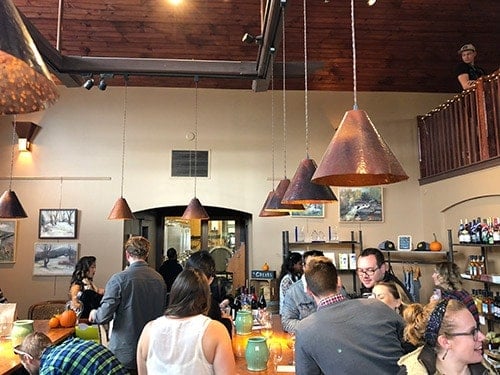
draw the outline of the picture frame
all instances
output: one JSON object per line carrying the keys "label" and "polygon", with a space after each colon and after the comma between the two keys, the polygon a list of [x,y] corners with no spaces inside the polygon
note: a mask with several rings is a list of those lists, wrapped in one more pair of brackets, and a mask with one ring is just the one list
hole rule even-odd
{"label": "picture frame", "polygon": [[398,236],[397,249],[400,251],[411,251],[413,247],[412,244],[412,236],[408,235],[400,235]]}
{"label": "picture frame", "polygon": [[384,222],[383,199],[383,192],[382,187],[377,186],[375,187],[359,187],[353,188],[343,187],[339,188],[338,198],[339,214],[339,222],[347,223],[356,222],[379,223]]}
{"label": "picture frame", "polygon": [[15,263],[16,256],[17,238],[17,220],[0,220],[0,263]]}
{"label": "picture frame", "polygon": [[78,210],[74,208],[72,209],[39,209],[39,239],[77,239]]}
{"label": "picture frame", "polygon": [[71,276],[73,273],[79,258],[79,242],[36,242],[34,245],[34,253],[33,276]]}
{"label": "picture frame", "polygon": [[322,218],[325,216],[325,208],[323,203],[318,203],[320,204],[304,204],[304,208],[306,208],[302,211],[291,211],[291,216],[294,217],[320,218]]}

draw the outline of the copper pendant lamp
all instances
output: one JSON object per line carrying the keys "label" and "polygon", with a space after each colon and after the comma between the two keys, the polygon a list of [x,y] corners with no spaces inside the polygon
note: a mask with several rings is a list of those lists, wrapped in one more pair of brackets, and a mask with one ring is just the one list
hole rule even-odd
{"label": "copper pendant lamp", "polygon": [[[195,75],[194,79],[195,83],[195,120],[194,139],[195,143],[194,158],[194,196],[189,203],[184,212],[181,219],[191,220],[195,219],[202,220],[208,220],[209,216],[199,200],[196,196],[197,170],[197,163],[198,141],[198,87],[199,77]],[[191,159],[190,164],[191,166]]]}
{"label": "copper pendant lamp", "polygon": [[2,100],[0,100],[0,114],[16,114],[29,113],[45,109],[56,101],[59,96],[54,83],[47,68],[17,10],[10,0],[1,0],[0,5],[0,90],[2,94]]}
{"label": "copper pendant lamp", "polygon": [[317,165],[314,160],[309,158],[309,130],[308,107],[308,89],[307,44],[307,23],[306,0],[303,0],[303,7],[304,31],[304,77],[305,119],[305,132],[306,158],[302,160],[293,177],[290,184],[283,197],[282,203],[289,204],[308,204],[331,203],[337,199],[330,187],[326,185],[320,185],[312,183],[311,179],[316,170]]}
{"label": "copper pendant lamp", "polygon": [[403,181],[409,178],[404,171],[402,167],[365,112],[358,109],[357,100],[356,55],[354,17],[354,0],[351,0],[351,26],[353,59],[354,105],[352,110],[346,112],[342,121],[326,151],[319,166],[313,176],[312,181],[317,184],[335,186],[369,186],[387,184]]}
{"label": "copper pendant lamp", "polygon": [[275,193],[274,185],[275,173],[275,131],[274,133],[275,125],[275,114],[274,107],[275,109],[274,93],[274,64],[271,64],[271,128],[271,138],[272,172],[272,176],[271,180],[272,184],[272,190],[268,194],[264,204],[259,214],[259,217],[275,217],[288,216],[290,212],[286,211],[280,211],[266,210],[269,206],[271,199]]}
{"label": "copper pendant lamp", "polygon": [[15,192],[11,190],[12,186],[13,173],[14,159],[14,153],[16,141],[16,122],[14,118],[11,143],[11,160],[10,171],[9,188],[4,192],[0,198],[0,219],[17,219],[26,218],[27,215],[18,198]]}
{"label": "copper pendant lamp", "polygon": [[286,144],[287,140],[286,135],[286,65],[286,59],[285,52],[286,48],[285,27],[285,13],[283,10],[282,15],[282,44],[283,62],[282,60],[283,76],[282,80],[283,88],[282,92],[283,98],[282,104],[283,106],[283,156],[284,178],[279,183],[274,192],[266,202],[265,210],[268,211],[280,212],[303,211],[305,207],[301,204],[288,204],[282,202],[283,197],[290,184],[290,180],[286,176]]}
{"label": "copper pendant lamp", "polygon": [[124,182],[125,153],[126,133],[127,107],[128,78],[128,76],[124,76],[125,83],[124,94],[124,113],[123,117],[122,138],[122,153],[121,176],[121,194],[115,203],[108,217],[108,220],[131,220],[136,219],[132,212],[126,200],[123,196]]}

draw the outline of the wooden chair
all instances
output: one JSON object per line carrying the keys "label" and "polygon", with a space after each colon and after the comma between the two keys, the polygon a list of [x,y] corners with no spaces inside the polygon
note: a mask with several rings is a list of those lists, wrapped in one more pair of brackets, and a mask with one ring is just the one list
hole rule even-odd
{"label": "wooden chair", "polygon": [[39,302],[34,304],[29,307],[28,314],[28,319],[39,320],[44,320],[49,319],[55,315],[63,312],[66,308],[67,300],[49,300],[47,301]]}

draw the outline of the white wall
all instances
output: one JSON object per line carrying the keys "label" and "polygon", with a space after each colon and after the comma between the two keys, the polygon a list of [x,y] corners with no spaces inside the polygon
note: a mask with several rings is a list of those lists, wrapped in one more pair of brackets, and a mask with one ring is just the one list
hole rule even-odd
{"label": "white wall", "polygon": [[[250,268],[258,268],[267,261],[274,270],[281,266],[281,230],[293,230],[295,225],[326,231],[329,225],[338,225],[341,238],[348,239],[351,230],[363,230],[365,247],[376,246],[384,239],[396,240],[398,234],[411,234],[416,242],[423,240],[431,241],[435,225],[429,226],[425,193],[420,194],[417,143],[416,118],[448,99],[450,95],[402,93],[358,93],[359,108],[365,110],[410,177],[408,181],[383,187],[385,222],[378,224],[338,224],[338,208],[336,204],[327,205],[325,219],[281,218],[259,218],[258,214],[271,187],[271,92],[262,93],[240,90],[199,90],[198,149],[211,149],[211,170],[209,179],[197,179],[197,195],[204,205],[225,207],[249,212],[253,215],[252,232],[249,240]],[[66,298],[70,277],[32,277],[33,245],[38,239],[38,209],[46,208],[78,208],[80,215],[79,233],[80,255],[95,255],[98,259],[96,283],[103,286],[110,275],[121,270],[123,223],[105,220],[120,192],[123,109],[123,88],[108,87],[107,91],[60,88],[61,99],[47,111],[18,117],[19,120],[32,121],[42,126],[30,155],[16,155],[14,177],[36,177],[13,181],[13,187],[29,216],[18,223],[16,263],[0,265],[0,286],[9,300],[19,302],[20,317],[25,316],[28,306],[35,301],[56,298]],[[186,133],[194,129],[194,89],[129,88],[127,110],[125,176],[124,195],[134,211],[161,206],[186,205],[194,193],[191,179],[175,179],[170,177],[170,153],[172,149],[194,149],[194,144],[186,139]],[[345,111],[352,108],[352,93],[309,92],[310,155],[318,163]],[[292,177],[298,164],[305,156],[304,92],[287,92],[287,177]],[[0,176],[8,177],[10,168],[11,116],[1,116],[0,122]],[[275,92],[276,179],[284,177],[281,92]],[[97,177],[104,180],[38,180],[39,177],[62,177],[80,178]],[[1,179],[0,186],[2,191],[8,188],[8,179]],[[440,222],[439,230],[442,237],[444,228]]]}

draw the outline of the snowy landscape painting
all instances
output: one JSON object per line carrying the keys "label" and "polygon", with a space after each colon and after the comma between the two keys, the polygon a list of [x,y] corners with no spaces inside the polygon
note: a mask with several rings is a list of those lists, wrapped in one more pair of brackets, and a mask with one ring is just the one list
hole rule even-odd
{"label": "snowy landscape painting", "polygon": [[73,239],[77,238],[77,217],[78,209],[40,209],[39,220],[39,239]]}
{"label": "snowy landscape painting", "polygon": [[38,276],[71,276],[73,272],[78,259],[78,242],[37,242],[34,246],[34,262],[33,275]]}

